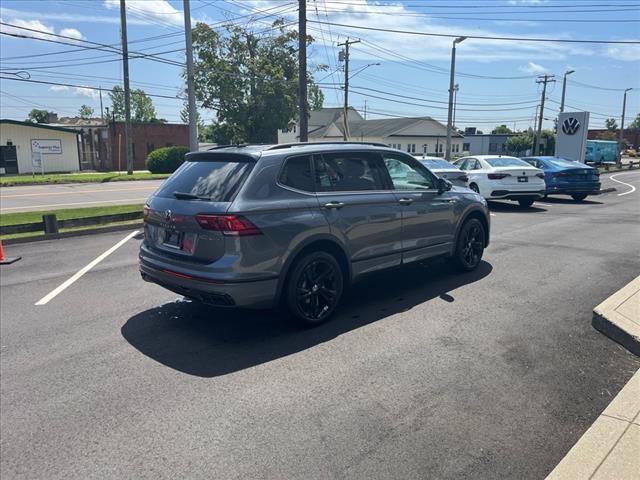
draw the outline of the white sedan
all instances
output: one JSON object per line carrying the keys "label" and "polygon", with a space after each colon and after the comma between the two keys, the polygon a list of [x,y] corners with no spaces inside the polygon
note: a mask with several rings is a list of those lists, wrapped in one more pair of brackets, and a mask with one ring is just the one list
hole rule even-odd
{"label": "white sedan", "polygon": [[488,200],[500,199],[515,200],[523,207],[530,207],[534,201],[545,196],[546,188],[543,171],[518,158],[509,156],[476,155],[471,157],[463,157],[455,162],[456,166],[467,173],[469,180],[469,188],[475,191]]}

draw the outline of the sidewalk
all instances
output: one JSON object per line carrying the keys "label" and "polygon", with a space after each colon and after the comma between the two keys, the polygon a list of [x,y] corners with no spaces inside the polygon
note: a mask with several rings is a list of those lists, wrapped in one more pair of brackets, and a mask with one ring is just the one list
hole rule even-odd
{"label": "sidewalk", "polygon": [[599,417],[549,475],[546,480],[579,480],[583,479],[604,480],[637,480],[640,476],[640,369],[619,393]]}
{"label": "sidewalk", "polygon": [[[547,480],[579,480],[583,479],[604,480],[640,480],[640,370],[638,370],[625,386],[557,466],[548,476]],[[592,323],[595,328],[619,343],[636,355],[640,355],[640,275],[595,308]]]}

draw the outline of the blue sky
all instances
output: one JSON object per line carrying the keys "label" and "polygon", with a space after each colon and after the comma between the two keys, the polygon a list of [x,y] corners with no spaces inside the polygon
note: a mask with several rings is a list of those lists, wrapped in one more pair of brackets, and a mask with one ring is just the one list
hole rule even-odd
{"label": "blue sky", "polygon": [[[325,106],[336,106],[342,103],[342,91],[330,84],[342,84],[343,77],[336,44],[349,38],[362,40],[351,51],[351,72],[359,72],[351,81],[350,104],[363,112],[366,101],[369,118],[388,116],[428,116],[445,121],[451,38],[420,36],[351,28],[356,26],[443,34],[562,39],[640,40],[640,1],[630,0],[384,0],[308,0],[309,32],[316,40],[309,53],[309,64],[317,81],[325,83]],[[486,131],[503,122],[520,130],[533,124],[541,87],[535,83],[536,74],[553,73],[558,81],[549,86],[545,126],[550,128],[560,100],[563,73],[569,68],[576,71],[568,77],[566,109],[592,111],[590,127],[601,127],[608,116],[620,119],[623,89],[632,87],[627,104],[627,123],[640,111],[640,46],[468,39],[457,47],[457,97],[456,126],[475,126]],[[38,84],[0,79],[0,117],[23,120],[32,108],[47,108],[62,116],[75,115],[83,103],[100,112],[99,92],[91,87],[121,85],[122,67],[115,54],[91,49],[58,54],[74,46],[1,35],[0,50],[3,72],[28,72],[32,80],[78,85],[84,88]],[[119,0],[3,0],[0,9],[1,22],[71,37],[63,41],[74,44],[73,38],[119,46]],[[128,33],[131,51],[147,53],[163,52],[162,57],[180,63],[184,62],[182,0],[127,0]],[[278,13],[293,22],[297,17],[295,0],[191,0],[192,20],[213,24],[230,19],[259,31],[266,29]],[[183,89],[180,66],[139,58],[130,60],[131,86],[159,96],[152,98],[160,117],[179,123],[183,100],[172,98]],[[2,25],[1,32],[51,39],[55,37]],[[206,121],[215,118],[215,112],[200,112]],[[110,104],[105,92],[102,99],[105,107]],[[329,70],[319,71],[319,65],[328,65]]]}

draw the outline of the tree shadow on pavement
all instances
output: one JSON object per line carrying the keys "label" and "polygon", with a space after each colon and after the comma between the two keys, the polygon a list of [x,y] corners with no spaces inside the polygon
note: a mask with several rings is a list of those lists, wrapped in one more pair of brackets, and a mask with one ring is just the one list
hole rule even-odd
{"label": "tree shadow on pavement", "polygon": [[464,285],[480,281],[491,273],[493,267],[484,260],[475,271],[462,274],[452,272],[442,261],[426,265],[418,264],[370,276],[353,286],[333,318],[327,323],[315,328],[300,328],[287,319],[285,315],[275,311],[225,310],[188,301],[180,300],[147,310],[132,317],[121,328],[122,335],[131,345],[147,356],[169,367],[188,374],[203,377],[220,376],[261,364],[301,351],[330,340],[342,334],[411,308],[426,301],[443,296],[450,302],[456,301],[448,292]]}
{"label": "tree shadow on pavement", "polygon": [[533,206],[529,207],[522,207],[516,202],[503,202],[489,201],[488,204],[490,210],[492,211],[508,213],[540,213],[548,211],[540,206],[534,204]]}

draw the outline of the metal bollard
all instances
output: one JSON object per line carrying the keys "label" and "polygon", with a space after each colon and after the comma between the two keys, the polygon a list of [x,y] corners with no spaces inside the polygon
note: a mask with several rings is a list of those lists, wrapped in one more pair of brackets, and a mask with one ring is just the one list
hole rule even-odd
{"label": "metal bollard", "polygon": [[44,227],[44,234],[54,234],[58,233],[58,224],[57,219],[55,214],[47,214],[42,216],[43,223]]}

